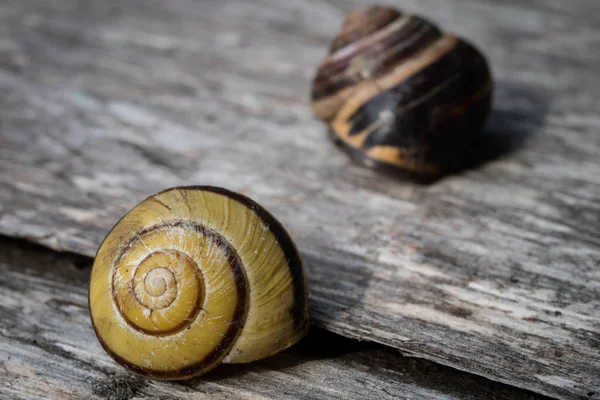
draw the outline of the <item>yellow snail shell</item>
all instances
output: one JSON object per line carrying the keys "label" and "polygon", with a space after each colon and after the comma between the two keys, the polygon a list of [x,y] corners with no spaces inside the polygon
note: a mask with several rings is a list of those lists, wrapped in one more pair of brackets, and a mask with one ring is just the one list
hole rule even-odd
{"label": "yellow snail shell", "polygon": [[119,363],[139,373],[158,379],[184,379],[200,375],[223,363],[244,363],[267,357],[294,344],[304,336],[308,328],[308,305],[305,278],[300,257],[289,235],[278,221],[262,207],[247,197],[221,188],[205,187],[172,188],[144,200],[123,217],[109,233],[100,247],[94,262],[90,284],[89,301],[92,324],[102,346]]}

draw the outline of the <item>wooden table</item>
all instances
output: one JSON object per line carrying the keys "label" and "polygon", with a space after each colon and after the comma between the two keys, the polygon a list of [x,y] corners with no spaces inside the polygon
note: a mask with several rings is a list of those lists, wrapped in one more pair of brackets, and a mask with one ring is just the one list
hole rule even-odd
{"label": "wooden table", "polygon": [[[557,398],[600,398],[600,80],[600,5],[595,1],[398,0],[396,6],[439,22],[446,29],[469,38],[489,56],[496,82],[494,108],[481,152],[481,165],[429,185],[417,185],[356,166],[327,140],[324,127],[311,116],[308,98],[311,78],[339,24],[358,1],[193,0],[149,1],[8,0],[0,2],[0,234],[31,240],[55,250],[80,254],[67,256],[4,238],[0,244],[3,270],[0,330],[1,362],[0,393],[8,398],[65,397],[131,398],[215,395],[240,397],[441,398],[521,398],[525,393],[472,375]],[[158,384],[129,375],[102,353],[90,330],[84,297],[91,258],[105,234],[121,215],[146,196],[173,185],[214,184],[246,193],[269,209],[289,228],[305,260],[313,325],[318,327],[305,344],[254,366],[223,369],[191,385]],[[318,344],[339,341],[328,332],[385,346],[344,341],[338,354],[321,355]],[[428,361],[400,357],[393,349]]]}
{"label": "wooden table", "polygon": [[89,258],[67,254],[59,254],[41,247],[3,238],[0,242],[0,273],[3,277],[0,285],[0,399],[159,399],[163,400],[216,398],[233,399],[386,399],[542,399],[541,396],[423,360],[401,356],[397,350],[371,343],[342,338],[318,328],[312,329],[305,340],[287,351],[259,362],[245,365],[223,365],[204,376],[191,382],[177,383],[151,381],[127,372],[108,357],[97,342],[90,324],[87,302],[87,285],[91,263]]}

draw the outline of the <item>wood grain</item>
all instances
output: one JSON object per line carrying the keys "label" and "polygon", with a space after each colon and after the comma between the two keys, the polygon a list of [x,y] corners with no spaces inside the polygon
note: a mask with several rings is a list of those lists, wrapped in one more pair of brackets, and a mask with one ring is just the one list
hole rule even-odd
{"label": "wood grain", "polygon": [[190,382],[178,383],[152,381],[128,372],[112,361],[99,345],[90,326],[87,308],[87,284],[92,260],[78,256],[59,254],[37,246],[0,237],[0,246],[7,251],[0,252],[0,272],[3,278],[0,284],[0,399],[107,399],[112,400],[141,399],[198,399],[202,398],[269,399],[477,399],[485,398],[506,399],[543,399],[536,395],[418,359],[403,357],[395,350],[372,344],[341,338],[322,330],[313,330],[305,340],[290,350],[256,363],[244,365],[223,365],[203,377]]}
{"label": "wood grain", "polygon": [[600,86],[597,79],[600,63],[595,50],[600,44],[600,13],[595,0],[507,2],[465,0],[397,1],[395,5],[437,21],[444,29],[469,38],[489,56],[497,88],[488,134],[473,152],[473,169],[426,186],[403,181],[356,166],[327,140],[325,128],[311,116],[308,96],[310,81],[342,19],[358,2],[299,1],[289,5],[273,0],[234,1],[116,1],[31,0],[0,2],[0,233],[31,239],[53,248],[92,256],[105,234],[123,213],[152,193],[174,185],[213,184],[244,192],[266,207],[291,231],[306,261],[313,323],[336,333],[390,345],[410,354],[558,398],[600,398],[600,135]]}

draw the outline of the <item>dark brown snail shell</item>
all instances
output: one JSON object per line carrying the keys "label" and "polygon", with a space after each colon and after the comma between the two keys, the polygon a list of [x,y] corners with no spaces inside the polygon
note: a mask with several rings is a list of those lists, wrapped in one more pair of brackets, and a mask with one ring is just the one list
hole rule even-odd
{"label": "dark brown snail shell", "polygon": [[313,82],[311,98],[314,114],[329,125],[332,138],[355,158],[371,166],[404,171],[421,176],[438,176],[458,166],[473,140],[482,133],[490,110],[493,87],[492,77],[486,60],[482,54],[469,43],[453,35],[441,32],[437,26],[422,18],[405,14],[393,9],[376,6],[354,11],[347,17],[340,32],[332,43],[329,56],[321,63]]}

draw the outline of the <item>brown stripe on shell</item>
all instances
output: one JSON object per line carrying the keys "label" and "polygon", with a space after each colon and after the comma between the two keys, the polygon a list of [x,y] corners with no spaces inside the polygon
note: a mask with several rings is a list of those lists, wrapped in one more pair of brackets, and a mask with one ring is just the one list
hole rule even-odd
{"label": "brown stripe on shell", "polygon": [[400,165],[392,164],[386,161],[381,161],[371,157],[364,152],[353,147],[339,140],[339,138],[330,130],[329,134],[334,143],[347,153],[353,161],[364,166],[403,177],[419,178],[422,182],[426,183],[430,181],[427,177],[436,177],[440,172],[438,167],[432,164],[425,163],[412,169],[405,165]]}
{"label": "brown stripe on shell", "polygon": [[294,327],[299,330],[308,328],[309,321],[307,317],[308,311],[307,285],[302,262],[299,252],[286,229],[283,226],[274,216],[258,203],[246,196],[220,187],[210,186],[182,186],[167,189],[157,194],[159,194],[175,190],[195,190],[211,192],[220,194],[240,203],[256,213],[257,215],[273,234],[284,254],[292,278],[294,290],[294,304],[290,312],[294,320]]}
{"label": "brown stripe on shell", "polygon": [[381,30],[364,39],[344,48],[327,58],[320,66],[313,82],[311,96],[314,112],[318,118],[326,121],[332,118],[342,105],[353,93],[359,83],[365,80],[378,78],[406,60],[425,50],[439,39],[442,35],[439,29],[428,21],[418,17],[404,16]]}
{"label": "brown stripe on shell", "polygon": [[438,170],[449,169],[455,154],[465,149],[473,138],[482,131],[490,107],[492,84],[487,62],[477,50],[463,40],[459,40],[436,58],[430,58],[430,62],[411,75],[395,74],[396,86],[373,89],[374,97],[367,96],[362,99],[363,103],[343,112],[346,120],[337,124],[342,130],[334,130],[347,145],[363,152],[372,159],[398,167],[425,173],[434,173]]}
{"label": "brown stripe on shell", "polygon": [[[489,73],[484,59],[469,45],[462,41],[458,41],[457,45],[442,57],[424,68],[414,75],[410,76],[365,102],[349,119],[351,128],[348,134],[351,136],[363,131],[367,126],[378,120],[382,111],[389,110],[394,113],[396,125],[399,117],[409,120],[419,126],[426,127],[430,124],[439,120],[428,115],[425,121],[418,121],[420,113],[436,110],[440,107],[462,103],[464,98],[469,98],[489,82]],[[374,142],[381,145],[381,139]],[[364,145],[369,146],[368,142]]]}
{"label": "brown stripe on shell", "polygon": [[363,38],[384,27],[400,17],[402,15],[399,11],[379,6],[374,6],[369,8],[353,11],[345,20],[340,33],[333,42],[330,49],[330,54],[347,45]]}
{"label": "brown stripe on shell", "polygon": [[386,28],[355,44],[332,55],[321,65],[314,80],[312,95],[314,101],[330,95],[361,80],[372,78],[416,53],[421,51],[443,35],[438,28],[424,19],[417,17],[405,16]]}
{"label": "brown stripe on shell", "polygon": [[317,82],[321,79],[326,79],[342,72],[357,54],[372,55],[378,51],[384,50],[389,47],[389,43],[398,40],[398,35],[401,38],[406,35],[406,31],[410,31],[412,18],[411,16],[404,16],[387,26],[356,42],[329,55],[321,64],[315,80]]}
{"label": "brown stripe on shell", "polygon": [[423,51],[413,57],[377,79],[362,82],[356,90],[354,94],[341,108],[332,123],[332,127],[336,134],[344,141],[348,141],[352,127],[351,117],[365,104],[382,93],[396,86],[401,82],[414,75],[417,75],[424,68],[432,64],[453,50],[459,40],[455,36],[446,35],[441,38]]}
{"label": "brown stripe on shell", "polygon": [[[351,155],[356,158],[364,158],[363,163],[370,159],[371,166],[380,169],[398,169],[413,173],[433,176],[438,175],[443,171],[452,171],[461,167],[462,160],[456,156],[461,154],[482,130],[491,104],[491,84],[486,86],[479,92],[459,106],[460,110],[454,119],[449,119],[436,123],[436,132],[437,136],[435,143],[424,144],[420,147],[406,148],[389,145],[376,145],[372,147],[357,149],[345,144],[345,150],[349,153],[353,150]],[[457,126],[456,121],[459,117],[465,121],[468,121],[466,125]],[[461,135],[452,135],[459,131]]]}

